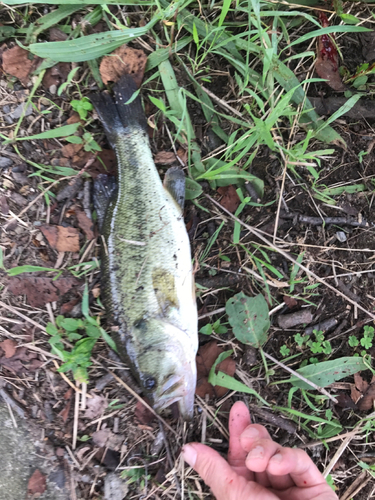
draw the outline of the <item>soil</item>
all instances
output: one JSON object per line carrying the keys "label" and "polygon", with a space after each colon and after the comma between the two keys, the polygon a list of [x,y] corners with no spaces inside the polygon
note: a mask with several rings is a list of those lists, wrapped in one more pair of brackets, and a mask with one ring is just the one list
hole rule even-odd
{"label": "soil", "polygon": [[[72,473],[64,486],[71,499],[107,498],[180,498],[181,481],[184,477],[185,498],[213,498],[208,489],[192,471],[183,470],[179,455],[183,442],[203,440],[224,455],[228,451],[227,428],[229,408],[238,399],[251,405],[253,421],[265,424],[272,437],[283,445],[304,447],[323,471],[343,441],[334,439],[326,447],[312,438],[313,425],[303,426],[296,417],[276,409],[268,412],[292,425],[286,428],[260,412],[257,400],[241,392],[205,398],[197,396],[193,422],[182,424],[173,406],[162,414],[165,427],[139,402],[139,388],[127,369],[101,339],[94,345],[85,402],[78,407],[81,388],[70,374],[57,371],[62,361],[52,352],[45,326],[59,315],[80,319],[85,287],[88,283],[90,312],[106,327],[106,314],[100,300],[100,236],[93,219],[92,179],[103,172],[115,173],[115,159],[98,120],[91,120],[86,126],[103,150],[95,160],[92,152],[56,139],[25,141],[0,146],[0,201],[2,265],[1,271],[0,380],[14,405],[19,405],[34,428],[42,429],[48,452],[58,462],[64,462]],[[313,355],[297,348],[292,336],[304,333],[309,324],[297,324],[285,331],[279,327],[278,316],[311,310],[313,326],[330,319],[337,320],[325,334],[333,349],[329,359],[354,355],[348,340],[350,334],[362,339],[364,325],[372,325],[372,319],[355,304],[374,314],[375,287],[373,185],[375,176],[374,119],[343,116],[332,124],[346,142],[346,148],[313,142],[310,150],[333,149],[331,153],[321,155],[318,184],[305,166],[298,166],[286,174],[280,211],[277,206],[285,167],[281,156],[261,145],[248,171],[264,181],[264,195],[257,206],[246,206],[239,216],[243,222],[260,230],[272,241],[277,220],[276,244],[295,259],[303,255],[303,263],[314,274],[295,273],[293,287],[281,285],[293,277],[293,267],[286,257],[272,250],[242,226],[239,245],[233,245],[234,221],[203,195],[198,203],[186,202],[185,219],[196,261],[197,302],[201,328],[218,320],[229,329],[226,333],[199,334],[200,347],[214,341],[224,350],[232,349],[238,378],[249,385],[272,406],[288,408],[289,384],[280,383],[289,376],[277,366],[269,385],[260,353],[235,339],[223,309],[228,299],[240,291],[251,297],[263,293],[271,308],[280,305],[271,316],[271,325],[264,351],[281,361],[280,348],[286,346],[299,357],[286,363],[294,369]],[[19,135],[34,134],[79,120],[68,103],[80,97],[74,87],[60,96],[48,85],[36,92],[39,115],[33,108],[23,121]],[[341,498],[362,470],[357,460],[373,465],[374,428],[354,437],[335,464],[332,475]],[[17,124],[16,111],[26,100],[32,84],[24,85],[3,72],[0,77],[0,132],[7,136]],[[325,407],[342,426],[342,434],[353,429],[371,410],[360,410],[351,397],[354,384],[352,375],[328,388],[330,393],[343,396],[343,405],[324,400]],[[218,55],[208,59],[211,81],[203,84],[220,99],[236,107],[235,77]],[[149,132],[153,155],[172,148],[165,124],[149,97],[151,91],[163,88],[152,80],[144,92],[146,115],[155,117],[155,128]],[[188,109],[202,154],[207,155],[222,144],[206,122],[199,104],[188,99]],[[339,38],[346,66],[352,71],[373,55],[358,34]],[[342,97],[342,93],[335,93],[323,81],[309,86],[312,98]],[[367,475],[354,500],[363,500],[374,497],[374,481]],[[300,217],[345,217],[348,222],[319,224],[305,222]],[[5,270],[23,266],[39,266],[45,269],[11,278]],[[309,415],[311,411],[299,391],[293,397],[293,409]],[[329,189],[363,183],[360,192],[329,194]],[[220,202],[223,196],[206,182],[201,183],[204,193]],[[180,67],[177,72],[179,84],[193,93],[193,88]],[[223,220],[227,221],[204,258],[199,259]],[[89,75],[83,94],[98,90],[95,81]],[[291,125],[285,121],[279,128],[287,144]],[[314,185],[325,189],[331,200],[316,197]],[[315,275],[342,292],[343,297],[318,282]],[[233,131],[233,123],[222,121],[221,126],[229,136]],[[125,482],[115,483],[119,470],[125,471]],[[293,140],[304,140],[305,132],[299,129]],[[301,67],[297,72],[302,80],[308,68]],[[20,496],[2,496],[0,500],[12,500]],[[49,226],[61,228],[51,236]],[[74,241],[74,248],[66,239],[67,232]],[[362,377],[371,384],[369,370]],[[38,165],[51,166],[44,172]],[[56,281],[56,269],[63,274]],[[86,262],[90,268],[76,267]],[[319,406],[318,398],[310,404]],[[374,346],[367,350],[373,356]]]}

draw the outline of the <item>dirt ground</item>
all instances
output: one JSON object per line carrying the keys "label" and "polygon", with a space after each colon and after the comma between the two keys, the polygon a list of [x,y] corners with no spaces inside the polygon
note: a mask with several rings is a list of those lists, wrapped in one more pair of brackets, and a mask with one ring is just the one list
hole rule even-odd
{"label": "dirt ground", "polygon": [[[271,308],[271,324],[263,350],[293,370],[314,355],[320,360],[351,356],[361,350],[348,344],[349,335],[362,339],[364,326],[372,326],[375,309],[375,219],[374,215],[375,137],[373,118],[343,116],[331,124],[346,142],[346,147],[311,142],[311,151],[333,147],[333,152],[320,158],[318,191],[328,197],[316,196],[311,171],[300,165],[285,172],[282,156],[262,145],[248,170],[264,182],[264,193],[257,206],[246,206],[239,216],[244,223],[259,231],[288,256],[276,251],[242,225],[239,244],[233,245],[234,219],[203,195],[207,194],[233,212],[234,195],[226,188],[213,189],[207,181],[201,182],[203,193],[198,200],[185,202],[185,220],[196,265],[197,301],[200,329],[217,321],[228,330],[224,333],[199,334],[201,366],[194,418],[190,423],[181,422],[174,406],[164,411],[160,421],[142,404],[141,391],[128,369],[100,338],[94,347],[87,386],[77,384],[70,372],[57,372],[62,360],[52,353],[46,326],[58,316],[81,319],[85,282],[88,286],[90,314],[106,329],[106,314],[100,299],[100,236],[93,215],[92,184],[99,172],[116,173],[116,162],[99,121],[93,118],[86,126],[102,149],[97,158],[77,145],[58,139],[32,140],[0,145],[1,294],[0,305],[0,394],[7,399],[9,413],[21,406],[28,420],[42,429],[49,450],[64,469],[70,499],[119,498],[139,499],[213,498],[208,489],[179,457],[183,443],[194,441],[205,442],[225,455],[228,448],[227,418],[233,401],[242,400],[249,404],[254,422],[263,423],[277,443],[305,448],[323,471],[333,459],[332,477],[341,500],[375,498],[374,467],[374,385],[369,369],[356,379],[351,375],[325,389],[338,397],[338,402],[308,397],[299,392],[290,393],[291,384],[283,383],[289,376],[282,366],[268,360],[271,374],[267,374],[259,351],[236,340],[225,312],[226,301],[241,291],[250,297],[263,293]],[[51,128],[80,121],[69,102],[78,97],[77,90],[57,96],[56,89],[68,72],[60,66],[57,86],[51,79],[37,90],[34,107],[27,108],[19,135],[35,135]],[[0,77],[0,132],[7,137],[13,133],[31,86],[1,70]],[[219,353],[233,349],[227,371],[255,391],[272,406],[267,407],[248,394],[210,386],[206,376]],[[373,31],[368,39],[352,32],[339,39],[346,66],[352,71],[362,62],[375,62]],[[218,55],[209,60],[212,79],[206,86],[213,95],[235,107],[234,74]],[[222,145],[205,120],[200,105],[190,99],[188,109],[203,158]],[[293,337],[313,325],[324,332],[333,352],[315,354],[297,347]],[[169,137],[162,119],[150,133],[151,152],[174,154]],[[334,433],[323,440],[318,437],[323,425],[300,415],[317,414],[324,418],[329,410],[345,438]],[[323,102],[343,96],[321,82],[310,84],[308,95]],[[110,491],[108,476],[123,470],[122,493],[117,497]],[[99,89],[84,64],[81,85],[85,94]],[[153,81],[143,91],[146,113],[153,116],[157,110],[149,98],[149,90],[158,89]],[[41,266],[41,271],[10,276],[8,270],[21,266]],[[286,327],[283,321],[288,314],[304,313],[306,319]],[[174,57],[178,83],[194,91]],[[310,273],[295,269],[286,256],[301,260]],[[285,119],[278,130],[288,143],[290,125]],[[233,131],[233,124],[223,121],[222,127],[229,136]],[[302,80],[308,73],[308,68],[298,67],[296,73]],[[292,140],[303,140],[305,132],[301,127]],[[166,157],[157,165],[163,177],[166,165]],[[0,52],[14,46],[13,40],[7,40]],[[290,359],[280,353],[284,345],[290,350]],[[371,86],[364,98],[372,103]],[[370,345],[366,353],[373,356],[375,347]],[[360,189],[337,189],[361,184]],[[345,434],[355,429],[347,443]],[[140,50],[143,46],[136,41],[132,45]]]}

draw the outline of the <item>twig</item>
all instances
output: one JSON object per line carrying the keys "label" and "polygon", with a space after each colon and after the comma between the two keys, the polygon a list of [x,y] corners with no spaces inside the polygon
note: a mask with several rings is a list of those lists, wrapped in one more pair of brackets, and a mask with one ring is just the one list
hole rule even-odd
{"label": "twig", "polygon": [[335,398],[329,393],[325,389],[318,386],[314,383],[301,375],[284,364],[275,359],[275,358],[264,351],[263,352],[264,356],[271,360],[272,361],[276,364],[304,382],[308,384],[316,390],[327,396],[330,399],[336,404],[338,403],[337,399]]}
{"label": "twig", "polygon": [[74,417],[73,428],[72,445],[72,449],[75,450],[76,448],[78,430],[79,410],[79,401],[80,397],[78,392],[76,392],[75,395]]}
{"label": "twig", "polygon": [[220,314],[224,312],[225,312],[226,308],[224,307],[217,309],[207,313],[203,314],[198,317],[198,320],[205,319],[203,318],[214,316],[212,315]]}
{"label": "twig", "polygon": [[297,223],[301,223],[319,226],[320,225],[324,224],[347,225],[355,227],[359,227],[364,228],[374,227],[374,224],[367,222],[364,218],[361,222],[350,217],[317,217],[307,216],[299,214],[293,213],[282,213],[279,218],[286,219],[292,219],[294,224]]}
{"label": "twig", "polygon": [[357,306],[360,310],[368,315],[375,320],[375,315],[357,303],[340,291],[333,286],[328,283],[306,267],[302,264],[297,262],[293,257],[263,236],[257,229],[245,223],[226,209],[210,196],[204,193],[204,196],[210,200],[214,204],[223,211],[228,214],[231,218],[239,223],[244,227],[249,230],[252,234],[261,240],[267,245],[280,254],[285,258],[292,262],[305,272],[316,280],[324,285],[338,295],[339,295],[352,304]]}
{"label": "twig", "polygon": [[18,311],[14,308],[8,305],[1,301],[0,302],[0,307],[2,307],[17,315],[26,321],[32,324],[43,331],[46,335],[48,335],[44,326],[42,326],[30,318],[29,318]]}

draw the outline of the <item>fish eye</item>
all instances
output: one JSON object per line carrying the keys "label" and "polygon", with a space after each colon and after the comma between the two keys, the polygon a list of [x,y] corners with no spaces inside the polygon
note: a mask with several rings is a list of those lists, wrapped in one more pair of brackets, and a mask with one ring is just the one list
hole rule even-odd
{"label": "fish eye", "polygon": [[146,377],[144,384],[146,389],[153,389],[156,385],[156,380],[152,377],[148,377],[147,379]]}

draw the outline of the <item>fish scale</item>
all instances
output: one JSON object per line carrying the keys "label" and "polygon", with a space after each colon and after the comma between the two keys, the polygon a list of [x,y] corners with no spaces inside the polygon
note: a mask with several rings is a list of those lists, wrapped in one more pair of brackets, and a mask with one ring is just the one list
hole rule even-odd
{"label": "fish scale", "polygon": [[116,101],[107,93],[96,94],[90,97],[102,122],[111,145],[116,153],[118,161],[118,186],[105,207],[104,198],[97,206],[98,215],[105,211],[101,230],[104,240],[102,255],[102,284],[105,306],[114,324],[118,326],[114,339],[120,355],[130,366],[155,408],[160,410],[177,401],[182,416],[186,419],[192,418],[196,376],[195,358],[198,346],[197,323],[197,314],[189,239],[186,231],[181,207],[176,200],[181,201],[181,171],[175,170],[167,178],[168,190],[163,184],[153,161],[146,129],[144,116],[139,97],[129,104],[125,104],[136,90],[134,82],[126,74],[114,87]]}

